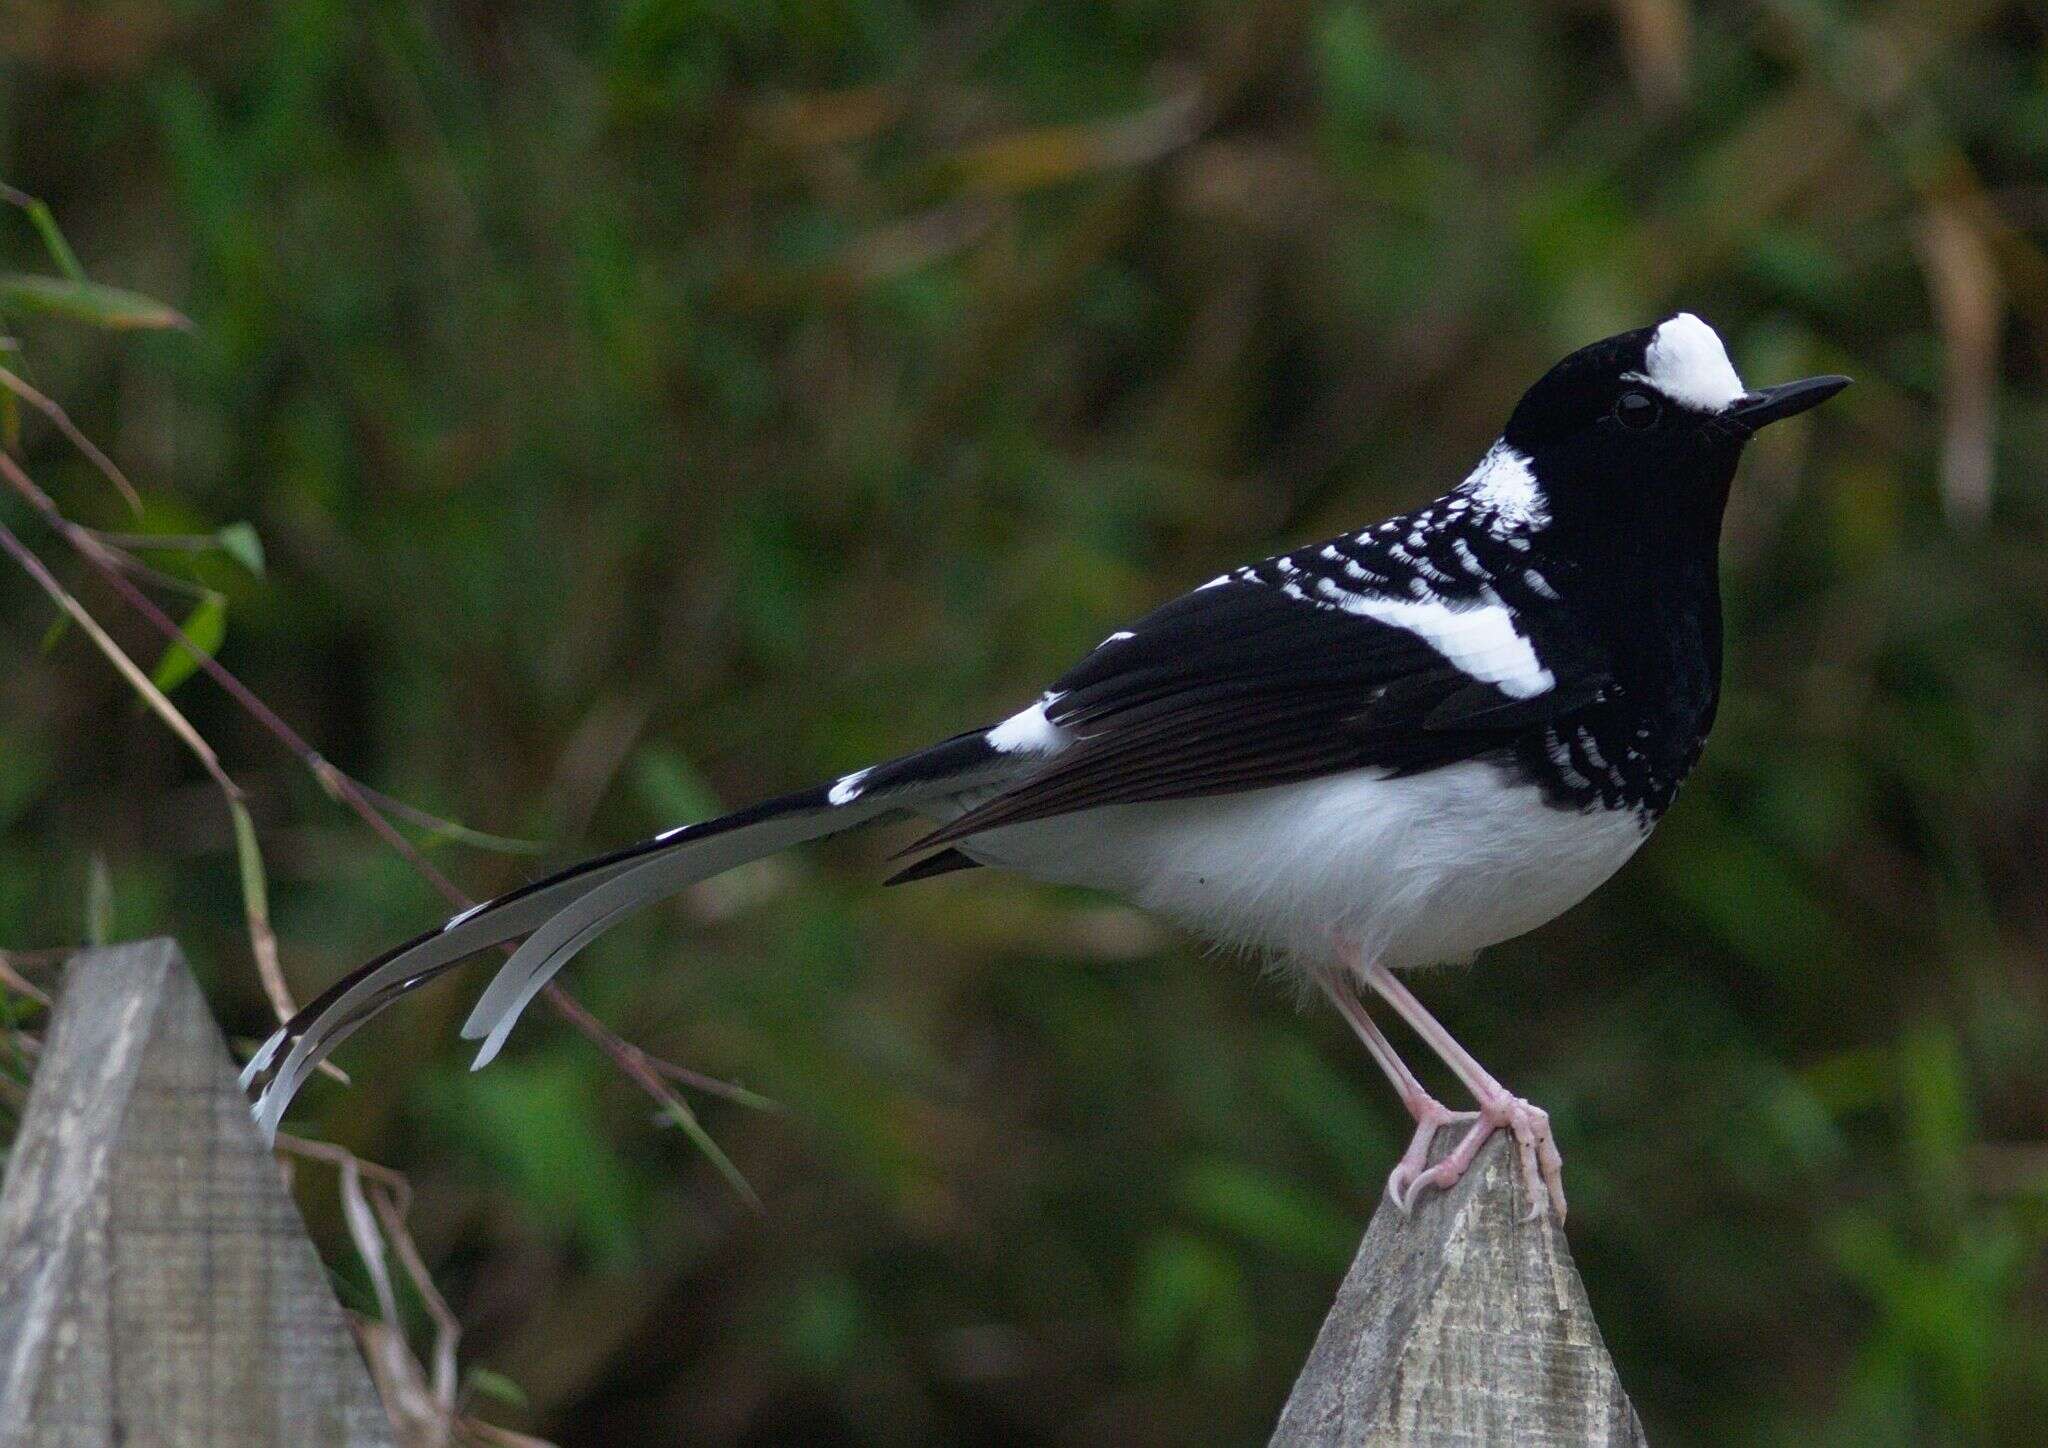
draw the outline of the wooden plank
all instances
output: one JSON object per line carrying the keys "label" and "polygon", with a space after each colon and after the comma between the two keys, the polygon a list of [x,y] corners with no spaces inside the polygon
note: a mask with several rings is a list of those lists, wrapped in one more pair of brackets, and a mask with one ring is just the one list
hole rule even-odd
{"label": "wooden plank", "polygon": [[392,1434],[354,1340],[273,1159],[254,1131],[221,1037],[174,942],[157,940],[83,952],[70,962],[0,1197],[0,1446],[31,1448],[255,1447],[280,1444],[390,1445]]}
{"label": "wooden plank", "polygon": [[1551,1220],[1524,1222],[1528,1202],[1511,1142],[1504,1133],[1491,1141],[1455,1189],[1426,1194],[1408,1216],[1383,1199],[1280,1418],[1272,1443],[1287,1448],[1362,1448],[1366,1445],[1515,1445],[1522,1447],[1645,1444],[1643,1432],[1601,1338],[1561,1229]]}

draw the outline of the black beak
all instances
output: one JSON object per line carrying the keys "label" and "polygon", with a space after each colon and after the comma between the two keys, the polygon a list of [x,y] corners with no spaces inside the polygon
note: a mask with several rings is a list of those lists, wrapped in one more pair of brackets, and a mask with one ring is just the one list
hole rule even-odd
{"label": "black beak", "polygon": [[1825,375],[1794,381],[1763,389],[1738,398],[1721,416],[1751,432],[1768,424],[1805,412],[1835,395],[1851,383],[1850,377],[1837,375]]}

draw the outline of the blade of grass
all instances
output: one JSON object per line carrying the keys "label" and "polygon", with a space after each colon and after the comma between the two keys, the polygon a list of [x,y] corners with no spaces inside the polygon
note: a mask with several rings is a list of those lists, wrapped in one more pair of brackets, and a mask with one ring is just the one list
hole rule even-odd
{"label": "blade of grass", "polygon": [[110,869],[102,852],[94,851],[89,858],[85,897],[84,935],[88,945],[97,948],[109,943],[112,933],[113,889]]}
{"label": "blade of grass", "polygon": [[192,329],[191,322],[171,306],[131,290],[85,281],[23,273],[0,274],[0,310],[59,316],[111,330],[133,330]]}
{"label": "blade of grass", "polygon": [[22,209],[40,237],[55,266],[66,279],[84,283],[87,279],[84,269],[62,235],[51,210],[43,201],[4,183],[0,183],[0,200]]}

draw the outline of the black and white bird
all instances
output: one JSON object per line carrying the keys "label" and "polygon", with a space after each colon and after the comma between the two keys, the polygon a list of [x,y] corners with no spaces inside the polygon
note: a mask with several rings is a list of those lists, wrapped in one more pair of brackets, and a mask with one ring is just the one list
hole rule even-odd
{"label": "black and white bird", "polygon": [[[1749,391],[1709,325],[1686,312],[1575,351],[1530,388],[1469,477],[1420,510],[1225,572],[1110,635],[1028,707],[996,723],[801,791],[599,856],[471,909],[342,978],[261,1046],[243,1076],[269,1133],[314,1067],[373,1015],[481,949],[525,937],[485,989],[462,1029],[488,1064],[538,991],[582,949],[636,910],[735,866],[856,826],[909,814],[934,826],[914,847],[933,850],[895,881],[987,864],[1116,893],[1209,939],[1275,956],[1330,998],[1396,1088],[1417,1129],[1387,1188],[1398,1205],[1457,1180],[1495,1130],[1513,1132],[1535,1212],[1564,1209],[1559,1159],[1544,1112],[1509,1092],[1461,1047],[1399,978],[1402,970],[1458,960],[1552,920],[1612,876],[1641,845],[1698,759],[1716,709],[1722,667],[1717,538],[1738,458],[1757,428],[1817,406],[1849,381],[1830,375]],[[1439,1055],[1473,1097],[1475,1110],[1453,1111],[1429,1095],[1364,1008],[1376,995]],[[1463,1129],[1451,1153],[1431,1166],[1432,1137],[1447,1125]]]}

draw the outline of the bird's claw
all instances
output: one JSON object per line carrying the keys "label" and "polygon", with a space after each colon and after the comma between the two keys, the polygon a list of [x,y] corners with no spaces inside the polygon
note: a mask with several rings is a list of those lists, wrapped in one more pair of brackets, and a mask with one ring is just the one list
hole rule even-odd
{"label": "bird's claw", "polygon": [[[1562,1226],[1567,1210],[1562,1181],[1561,1158],[1554,1141],[1547,1112],[1525,1100],[1506,1095],[1481,1103],[1479,1111],[1453,1112],[1430,1100],[1415,1112],[1418,1125],[1407,1152],[1391,1173],[1387,1185],[1388,1198],[1404,1212],[1410,1211],[1423,1189],[1449,1189],[1463,1177],[1480,1150],[1495,1132],[1504,1128],[1512,1133],[1531,1206],[1524,1220],[1539,1220],[1549,1208]],[[1436,1130],[1462,1120],[1472,1123],[1448,1155],[1432,1166],[1426,1163]]]}
{"label": "bird's claw", "polygon": [[1389,1198],[1404,1213],[1412,1210],[1417,1190],[1431,1170],[1428,1159],[1437,1131],[1446,1126],[1478,1121],[1481,1113],[1474,1111],[1453,1111],[1427,1095],[1411,1104],[1410,1109],[1418,1125],[1404,1156],[1389,1175],[1386,1191]]}

